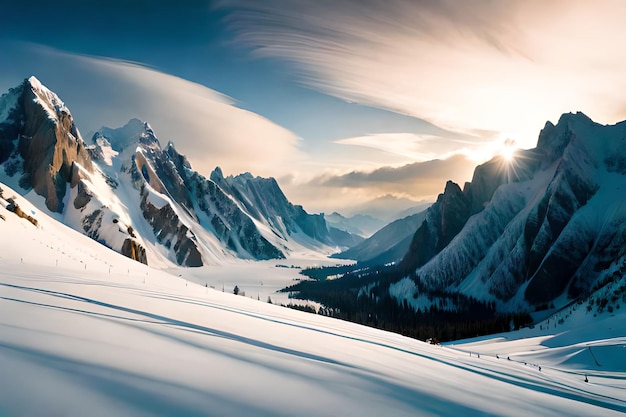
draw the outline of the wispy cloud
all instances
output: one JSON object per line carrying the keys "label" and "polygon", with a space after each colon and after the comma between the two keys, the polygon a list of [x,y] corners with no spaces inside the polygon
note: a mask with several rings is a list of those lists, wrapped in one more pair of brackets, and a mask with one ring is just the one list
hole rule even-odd
{"label": "wispy cloud", "polygon": [[405,159],[418,162],[423,162],[435,160],[444,160],[455,155],[463,155],[481,164],[494,153],[494,139],[491,134],[462,139],[450,139],[442,136],[408,133],[380,133],[348,138],[337,140],[337,144],[370,148],[404,157]]}
{"label": "wispy cloud", "polygon": [[477,129],[505,132],[523,147],[534,147],[538,131],[547,119],[556,119],[564,111],[582,110],[601,122],[610,123],[626,118],[625,100],[619,92],[624,90],[626,61],[620,42],[626,37],[626,3],[617,0],[589,1],[518,1],[496,2],[483,0],[451,1],[390,0],[385,2],[352,0],[306,2],[283,0],[260,2],[249,0],[225,0],[220,5],[231,12],[228,19],[240,42],[250,46],[260,55],[288,60],[298,70],[304,83],[344,99],[381,107],[422,118],[452,130],[470,132]]}
{"label": "wispy cloud", "polygon": [[476,164],[462,155],[455,155],[446,159],[438,159],[408,164],[400,167],[384,167],[369,171],[354,171],[341,175],[325,174],[317,177],[310,182],[313,185],[336,188],[367,190],[370,195],[381,195],[390,194],[412,198],[416,200],[425,200],[432,199],[443,190],[443,186],[448,178],[463,183],[463,179],[470,178]]}
{"label": "wispy cloud", "polygon": [[130,118],[136,117],[149,122],[164,146],[169,139],[173,141],[179,151],[187,155],[195,169],[207,175],[218,164],[228,175],[251,171],[261,175],[280,175],[291,163],[296,164],[303,156],[298,149],[299,139],[291,132],[259,115],[236,107],[233,99],[203,86],[130,62],[70,54],[36,45],[1,43],[2,56],[12,62],[11,68],[4,67],[0,76],[0,87],[5,91],[30,75],[36,76],[63,99],[70,109],[83,135],[104,125],[115,127],[125,124]]}

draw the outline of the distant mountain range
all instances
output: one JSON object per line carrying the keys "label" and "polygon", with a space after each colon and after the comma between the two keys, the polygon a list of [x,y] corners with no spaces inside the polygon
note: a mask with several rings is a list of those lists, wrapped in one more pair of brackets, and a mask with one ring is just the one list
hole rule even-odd
{"label": "distant mountain range", "polygon": [[285,258],[293,250],[307,250],[328,253],[360,243],[363,237],[329,226],[321,214],[308,214],[302,207],[289,202],[274,179],[257,177],[249,173],[225,177],[217,167],[208,178],[193,170],[185,156],[178,153],[171,141],[163,148],[148,122],[132,119],[124,126],[116,129],[102,127],[88,143],[83,140],[68,109],[58,96],[42,85],[34,76],[0,97],[0,181],[26,194],[33,190],[32,200],[67,224],[114,250],[143,263],[162,264],[169,262],[189,267],[219,263],[230,258],[261,260]]}

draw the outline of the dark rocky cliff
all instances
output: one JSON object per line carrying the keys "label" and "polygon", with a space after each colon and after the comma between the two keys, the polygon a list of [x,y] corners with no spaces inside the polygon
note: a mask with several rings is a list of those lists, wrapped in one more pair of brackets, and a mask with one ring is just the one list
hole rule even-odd
{"label": "dark rocky cliff", "polygon": [[35,78],[31,77],[15,90],[15,94],[19,92],[18,105],[11,116],[11,123],[6,123],[0,126],[2,141],[0,162],[6,161],[14,152],[12,138],[20,138],[17,142],[17,150],[23,161],[22,176],[20,183],[23,187],[32,187],[35,192],[45,198],[46,205],[52,212],[63,212],[62,200],[66,192],[67,184],[71,182],[73,171],[77,170],[76,163],[91,173],[92,163],[70,113],[58,97],[41,85]]}

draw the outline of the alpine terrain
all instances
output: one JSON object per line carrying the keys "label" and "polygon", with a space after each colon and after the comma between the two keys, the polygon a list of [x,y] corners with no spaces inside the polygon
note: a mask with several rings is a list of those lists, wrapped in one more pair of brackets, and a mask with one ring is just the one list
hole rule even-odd
{"label": "alpine terrain", "polygon": [[215,264],[237,258],[254,260],[281,259],[301,251],[332,252],[360,242],[363,238],[328,226],[323,215],[308,214],[303,208],[289,202],[274,179],[257,177],[248,173],[233,177],[224,177],[219,167],[207,178],[193,170],[187,159],[176,150],[172,141],[163,147],[148,123],[132,118],[125,126],[115,129],[102,127],[87,144],[77,129],[69,110],[62,101],[32,76],[0,98],[0,180],[23,194],[32,193],[44,198],[39,208],[55,215],[57,219],[108,247],[140,262],[156,266],[173,264],[190,267]]}
{"label": "alpine terrain", "polygon": [[[331,276],[333,281],[302,282],[287,288],[294,297],[317,300],[334,310],[335,316],[424,338],[435,336],[447,340],[516,327],[538,321],[574,304],[584,304],[589,311],[616,311],[626,300],[626,122],[606,126],[595,123],[582,113],[562,115],[556,126],[548,121],[540,134],[536,148],[518,151],[511,160],[499,156],[476,168],[472,180],[462,187],[449,180],[435,203],[424,212],[407,240],[392,247],[386,231],[400,224],[392,223],[364,242],[336,256],[355,258],[357,265],[302,271],[316,280]],[[393,252],[406,244],[403,256]],[[401,239],[401,229],[392,234]]]}

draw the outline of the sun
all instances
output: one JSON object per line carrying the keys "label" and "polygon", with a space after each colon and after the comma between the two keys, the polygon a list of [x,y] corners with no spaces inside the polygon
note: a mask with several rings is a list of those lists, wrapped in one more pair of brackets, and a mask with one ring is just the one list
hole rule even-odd
{"label": "sun", "polygon": [[500,149],[499,153],[506,163],[513,163],[515,159],[517,149],[513,146],[509,145],[505,145]]}
{"label": "sun", "polygon": [[498,155],[503,159],[505,163],[509,164],[513,164],[515,160],[517,152],[517,148],[515,140],[509,138],[505,138],[498,143],[496,153]]}

